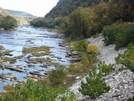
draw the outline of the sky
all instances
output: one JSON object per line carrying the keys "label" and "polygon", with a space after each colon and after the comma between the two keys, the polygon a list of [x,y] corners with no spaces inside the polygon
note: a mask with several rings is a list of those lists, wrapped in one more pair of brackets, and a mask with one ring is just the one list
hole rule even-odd
{"label": "sky", "polygon": [[42,17],[44,17],[55,5],[56,7],[56,5],[59,0],[0,0],[0,7],[3,9],[7,9],[21,11],[27,12],[35,16]]}

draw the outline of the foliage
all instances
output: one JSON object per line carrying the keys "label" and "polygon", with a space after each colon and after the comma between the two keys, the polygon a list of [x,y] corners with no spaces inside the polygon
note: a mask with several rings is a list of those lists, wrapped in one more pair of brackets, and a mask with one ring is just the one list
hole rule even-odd
{"label": "foliage", "polygon": [[49,75],[50,84],[53,86],[56,86],[63,85],[65,77],[66,77],[66,74],[64,70],[62,69],[64,68],[62,68],[58,69],[52,70],[50,74]]}
{"label": "foliage", "polygon": [[103,62],[101,62],[98,64],[98,68],[102,75],[105,76],[109,74],[110,73],[115,70],[114,66],[115,65],[111,64],[108,65]]}
{"label": "foliage", "polygon": [[3,99],[0,101],[55,101],[57,96],[60,94],[64,93],[64,90],[60,87],[54,88],[48,85],[44,85],[44,87],[41,83],[37,83],[32,80],[28,80],[26,83],[22,84],[17,84],[14,89],[14,92],[10,93],[9,91],[8,93],[4,98],[0,98]]}
{"label": "foliage", "polygon": [[96,44],[90,44],[87,48],[87,53],[93,54],[97,54],[98,52],[98,48]]}
{"label": "foliage", "polygon": [[94,22],[97,20],[97,16],[93,11],[91,8],[83,8],[81,7],[77,9],[73,12],[71,14],[69,17],[69,21],[67,25],[69,25],[65,28],[67,29],[64,29],[66,35],[67,37],[67,35],[72,37],[74,40],[74,38],[78,38],[82,36],[83,36],[83,38],[89,37],[93,34],[96,33],[97,28],[99,28],[98,25],[98,23]]}
{"label": "foliage", "polygon": [[38,18],[37,18],[31,21],[30,24],[33,26],[38,27],[42,27],[53,28],[57,28],[60,24],[62,20],[61,18],[54,18],[56,19],[50,18],[46,18],[48,19],[40,17]]}
{"label": "foliage", "polygon": [[86,64],[90,63],[89,62],[89,59],[87,54],[81,53],[81,59],[82,57],[81,62],[81,63]]}
{"label": "foliage", "polygon": [[122,54],[119,54],[117,58],[116,59],[117,63],[125,65],[125,66],[133,72],[134,72],[134,45],[130,45],[126,51]]}
{"label": "foliage", "polygon": [[116,48],[117,50],[121,47],[125,47],[126,46],[130,43],[134,43],[134,34],[133,36],[134,30],[134,25],[132,24],[115,23],[110,26],[106,26],[104,27],[102,32],[104,36],[104,43],[107,45],[112,44],[116,44],[115,50]]}
{"label": "foliage", "polygon": [[50,54],[50,49],[49,48],[51,47],[46,46],[42,46],[40,47],[36,47],[26,48],[24,47],[22,51],[25,55],[26,54],[30,53],[34,56],[41,56]]}
{"label": "foliage", "polygon": [[133,97],[128,99],[128,101],[134,101],[134,95]]}
{"label": "foliage", "polygon": [[45,23],[44,18],[38,17],[40,18],[37,18],[32,21],[30,21],[30,23],[32,26],[39,27],[44,27]]}
{"label": "foliage", "polygon": [[[109,91],[110,89],[110,87],[106,85],[105,81],[102,79],[102,77],[105,73],[105,75],[113,71],[113,67],[111,65],[107,65],[101,62],[101,63],[98,64],[98,68],[96,67],[92,67],[94,68],[90,71],[89,72],[89,77],[86,77],[86,82],[85,84],[82,80],[81,84],[81,88],[79,88],[79,90],[83,95],[87,95],[93,98],[95,98],[99,96],[103,93],[105,93]],[[107,68],[111,67],[110,68],[110,69]]]}
{"label": "foliage", "polygon": [[82,52],[86,52],[87,48],[89,43],[85,40],[79,40],[81,41],[77,41],[75,44],[74,42],[74,49],[72,49],[78,51]]}
{"label": "foliage", "polygon": [[116,10],[121,11],[119,13],[121,18],[125,21],[133,21],[134,19],[134,8],[133,10],[134,5],[134,1],[132,0],[117,0],[116,2],[118,5],[118,9]]}
{"label": "foliage", "polygon": [[79,7],[88,7],[89,6],[98,4],[101,0],[76,0],[78,1],[74,0],[59,0],[59,1],[55,7],[47,14],[46,13],[45,18],[48,18],[53,17],[51,18],[63,17],[68,16],[75,10]]}
{"label": "foliage", "polygon": [[77,99],[75,97],[74,93],[68,90],[66,90],[64,94],[60,96],[59,95],[57,99],[59,100],[57,101],[77,101]]}
{"label": "foliage", "polygon": [[7,15],[9,16],[0,16],[0,28],[4,28],[5,30],[12,29],[12,28],[17,27],[17,23],[16,19],[11,16]]}
{"label": "foliage", "polygon": [[5,57],[4,59],[3,57],[3,62],[7,62],[14,63],[16,62],[16,59],[15,58]]}

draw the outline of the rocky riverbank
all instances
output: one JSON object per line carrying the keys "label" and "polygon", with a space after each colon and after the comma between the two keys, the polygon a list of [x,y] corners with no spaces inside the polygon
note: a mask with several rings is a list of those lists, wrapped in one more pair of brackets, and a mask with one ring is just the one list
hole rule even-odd
{"label": "rocky riverbank", "polygon": [[[103,94],[97,98],[95,99],[91,99],[91,98],[87,96],[83,96],[78,90],[80,88],[81,84],[81,80],[78,80],[69,88],[72,92],[73,91],[76,96],[76,97],[78,100],[79,101],[127,101],[130,97],[134,96],[134,81],[133,83],[134,77],[134,72],[133,74],[130,70],[126,69],[122,71],[118,71],[118,68],[120,68],[120,65],[117,65],[115,59],[118,55],[119,53],[121,54],[122,52],[123,54],[126,49],[124,48],[117,51],[113,48],[116,47],[113,45],[105,46],[103,42],[103,36],[98,36],[100,37],[94,38],[93,37],[86,40],[90,42],[96,44],[98,47],[99,53],[97,57],[99,61],[103,61],[107,64],[114,64],[115,66],[115,71],[112,73],[104,77],[106,84],[111,87],[110,88],[109,92]],[[86,76],[82,80],[85,81]]]}

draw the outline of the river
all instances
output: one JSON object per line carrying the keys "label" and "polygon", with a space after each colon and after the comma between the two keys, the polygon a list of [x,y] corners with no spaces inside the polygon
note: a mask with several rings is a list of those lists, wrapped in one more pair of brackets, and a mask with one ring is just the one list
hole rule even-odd
{"label": "river", "polygon": [[[50,53],[49,55],[45,55],[43,58],[49,57],[51,60],[57,63],[59,63],[65,66],[67,68],[70,63],[66,58],[65,59],[66,55],[67,50],[63,47],[59,46],[59,43],[62,43],[64,40],[62,38],[58,38],[52,37],[58,33],[56,32],[54,32],[47,29],[40,28],[36,28],[29,26],[19,26],[16,30],[12,31],[10,31],[0,32],[0,46],[2,46],[6,49],[4,50],[10,50],[12,55],[6,57],[11,57],[13,58],[19,56],[23,56],[22,58],[18,59],[17,60],[15,63],[11,64],[7,62],[4,64],[7,64],[16,68],[18,67],[22,67],[20,68],[26,71],[24,72],[19,72],[7,69],[0,69],[0,74],[11,74],[16,77],[16,80],[6,79],[0,79],[0,89],[3,89],[4,86],[11,83],[16,83],[16,82],[21,80],[25,80],[27,75],[29,75],[30,72],[35,72],[35,71],[40,73],[41,74],[45,76],[45,73],[52,70],[52,69],[56,69],[55,68],[54,66],[47,66],[47,68],[44,68],[43,65],[45,63],[37,63],[31,64],[33,65],[29,67],[25,60],[29,54],[25,55],[24,55],[22,51],[25,46],[26,48],[33,47],[48,46],[52,47],[50,49]],[[35,56],[34,58],[36,58]],[[59,58],[56,58],[57,57]]]}

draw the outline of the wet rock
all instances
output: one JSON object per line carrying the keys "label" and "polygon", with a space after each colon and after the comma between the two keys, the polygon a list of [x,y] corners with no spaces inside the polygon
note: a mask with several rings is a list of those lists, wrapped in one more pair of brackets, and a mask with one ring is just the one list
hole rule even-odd
{"label": "wet rock", "polygon": [[8,53],[4,55],[13,56],[13,54],[12,54]]}
{"label": "wet rock", "polygon": [[42,66],[43,68],[47,68],[48,67],[47,64],[43,64]]}
{"label": "wet rock", "polygon": [[65,47],[65,44],[63,43],[59,43],[60,48],[61,47]]}
{"label": "wet rock", "polygon": [[15,71],[21,72],[25,72],[23,69],[19,68],[15,68],[9,65],[10,66],[6,65],[5,68],[8,69]]}
{"label": "wet rock", "polygon": [[67,56],[65,57],[68,57],[78,55],[78,52],[76,51],[72,51],[74,52],[67,52]]}
{"label": "wet rock", "polygon": [[48,73],[46,72],[43,73],[46,75],[48,75]]}
{"label": "wet rock", "polygon": [[8,80],[12,80],[12,79],[16,80],[16,77],[14,75],[10,74],[5,74],[1,73],[0,76],[1,79]]}
{"label": "wet rock", "polygon": [[65,58],[68,60],[72,62],[80,62],[81,60],[81,58],[75,58],[71,57],[69,58]]}

